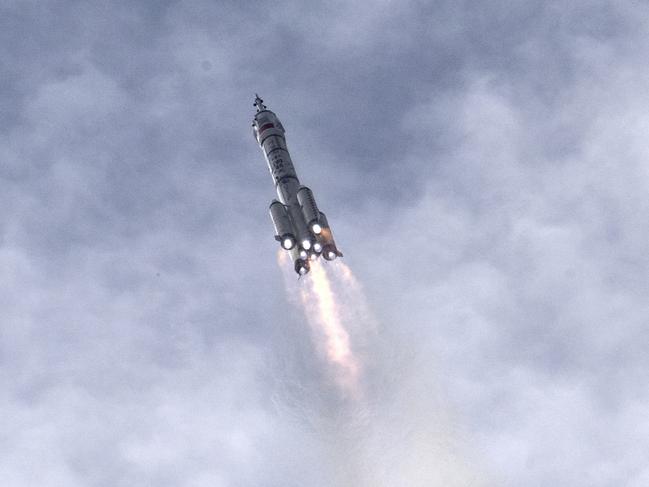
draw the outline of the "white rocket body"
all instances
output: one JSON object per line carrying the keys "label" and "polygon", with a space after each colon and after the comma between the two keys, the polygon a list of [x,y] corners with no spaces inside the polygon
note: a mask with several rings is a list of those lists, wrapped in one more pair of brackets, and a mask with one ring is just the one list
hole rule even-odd
{"label": "white rocket body", "polygon": [[325,215],[318,209],[312,191],[300,183],[286,145],[285,130],[276,115],[265,107],[262,100],[257,96],[254,105],[257,109],[252,125],[254,135],[263,152],[276,188],[278,200],[273,200],[270,206],[270,213],[275,229],[275,238],[285,250],[289,251],[294,264],[295,271],[302,276],[309,271],[309,261],[322,256],[328,261],[342,255],[337,248]]}

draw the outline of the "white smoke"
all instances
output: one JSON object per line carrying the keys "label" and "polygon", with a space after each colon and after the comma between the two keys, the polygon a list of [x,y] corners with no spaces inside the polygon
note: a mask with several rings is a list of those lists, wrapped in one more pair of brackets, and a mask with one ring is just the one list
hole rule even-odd
{"label": "white smoke", "polygon": [[329,476],[323,484],[337,487],[446,486],[474,486],[487,484],[474,467],[442,400],[443,395],[428,378],[430,373],[417,373],[418,367],[430,367],[430,358],[412,356],[408,350],[402,350],[381,331],[381,323],[373,316],[362,287],[347,265],[338,261],[326,264],[317,262],[312,265],[312,272],[298,281],[284,258],[280,257],[288,295],[293,305],[304,316],[311,340],[311,353],[316,354],[321,371],[320,380],[309,384],[289,384],[277,401],[281,410],[292,417],[296,426],[306,430],[313,441],[321,445],[321,459]]}

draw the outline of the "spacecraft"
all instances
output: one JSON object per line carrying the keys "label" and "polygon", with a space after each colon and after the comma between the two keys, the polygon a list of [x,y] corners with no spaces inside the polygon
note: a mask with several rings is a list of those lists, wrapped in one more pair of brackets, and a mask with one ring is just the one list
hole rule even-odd
{"label": "spacecraft", "polygon": [[267,109],[257,94],[254,104],[257,110],[252,124],[254,136],[263,153],[275,185],[278,198],[272,201],[269,208],[270,215],[275,229],[275,238],[290,255],[296,272],[301,276],[309,272],[310,262],[322,257],[330,262],[343,254],[337,249],[326,215],[318,209],[313,193],[308,187],[301,185],[286,145],[285,130],[275,113]]}

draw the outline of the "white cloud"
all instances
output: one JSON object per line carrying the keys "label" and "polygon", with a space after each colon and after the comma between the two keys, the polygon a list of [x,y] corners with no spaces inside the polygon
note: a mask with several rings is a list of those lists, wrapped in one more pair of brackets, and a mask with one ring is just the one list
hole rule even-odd
{"label": "white cloud", "polygon": [[[0,365],[1,401],[0,482],[4,485],[349,485],[350,478],[375,485],[488,484],[489,472],[503,485],[642,485],[647,433],[646,354],[649,276],[647,186],[645,25],[630,4],[599,2],[603,16],[583,8],[484,5],[470,10],[448,5],[425,8],[418,4],[254,5],[204,3],[83,8],[68,18],[7,5],[1,21],[6,38],[0,58],[9,71],[1,86],[0,201]],[[324,204],[346,258],[363,283],[379,332],[363,341],[372,401],[363,412],[346,410],[331,395],[301,316],[292,312],[283,293],[266,208],[274,190],[249,131],[251,94],[258,89],[286,124],[299,172]],[[69,2],[52,2],[47,13],[71,12]]]}

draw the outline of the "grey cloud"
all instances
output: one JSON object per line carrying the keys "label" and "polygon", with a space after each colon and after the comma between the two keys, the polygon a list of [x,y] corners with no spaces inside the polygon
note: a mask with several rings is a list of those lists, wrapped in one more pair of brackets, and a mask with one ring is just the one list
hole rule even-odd
{"label": "grey cloud", "polygon": [[[0,295],[1,473],[3,485],[347,485],[351,478],[377,485],[424,484],[444,476],[445,485],[473,485],[479,481],[508,485],[643,485],[646,409],[647,235],[645,7],[631,2],[460,5],[456,2],[311,5],[302,3],[154,2],[99,4],[57,1],[5,3],[0,9],[0,111]],[[362,414],[337,401],[322,379],[322,367],[301,316],[285,296],[266,210],[274,191],[249,129],[254,91],[258,91],[283,120],[298,170],[330,217],[347,261],[360,278],[379,324],[377,335],[352,334],[369,363],[366,379],[372,405]]]}

